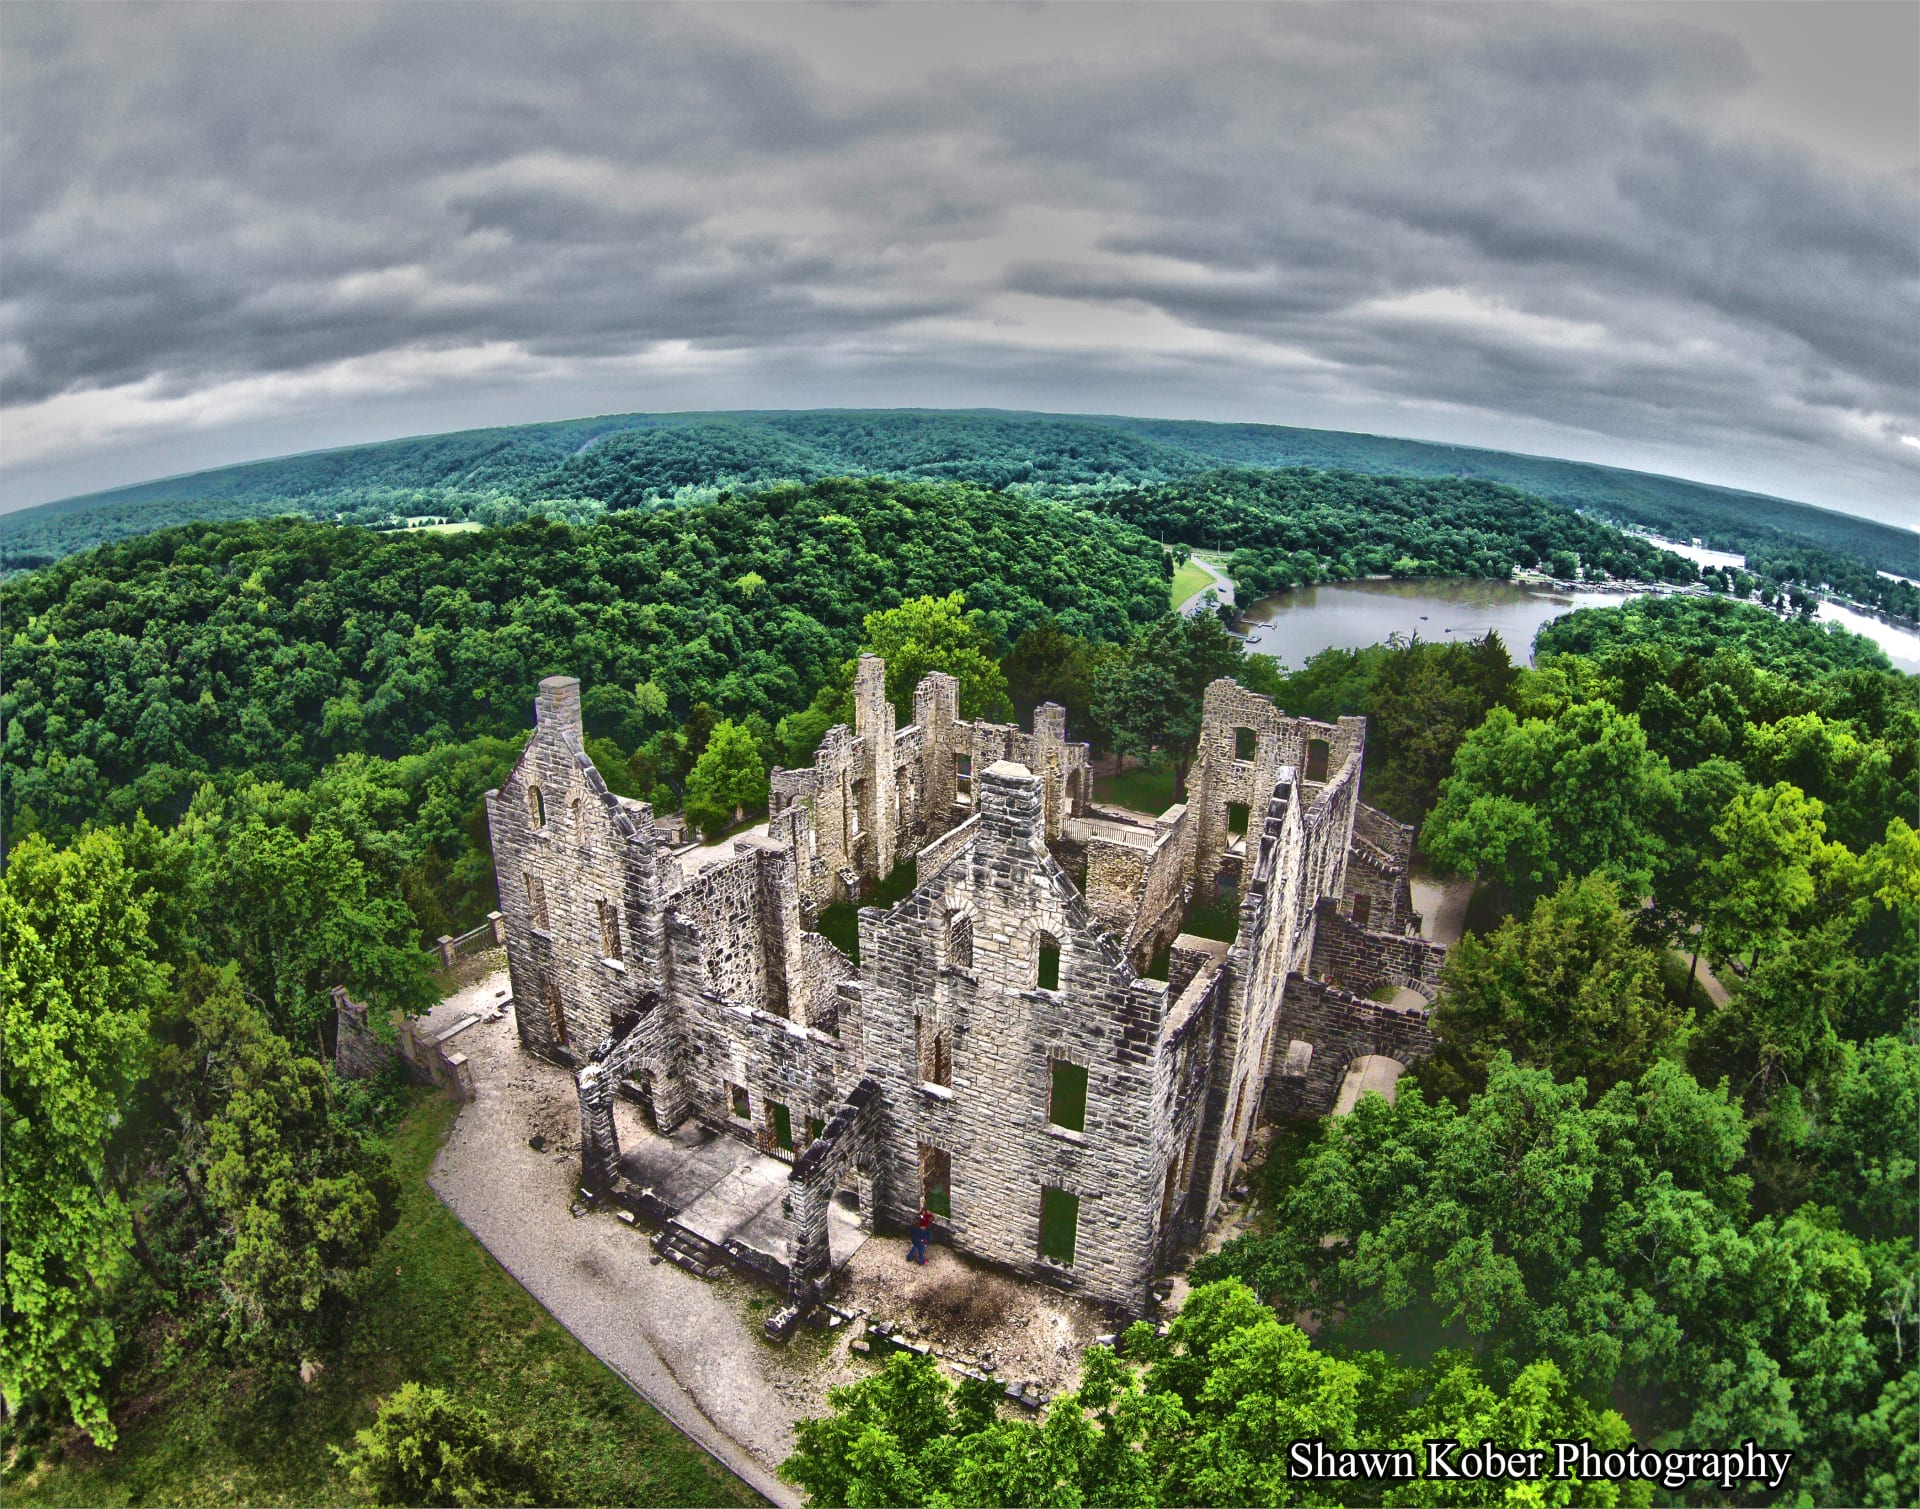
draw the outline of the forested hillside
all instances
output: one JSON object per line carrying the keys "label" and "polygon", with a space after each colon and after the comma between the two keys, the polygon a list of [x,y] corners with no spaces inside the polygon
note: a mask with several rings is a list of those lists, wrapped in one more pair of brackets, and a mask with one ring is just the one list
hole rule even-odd
{"label": "forested hillside", "polygon": [[1074,510],[963,486],[863,480],[789,487],[667,514],[620,513],[583,528],[539,520],[475,535],[382,534],[299,521],[182,527],[69,560],[9,584],[0,611],[7,652],[5,821],[67,830],[88,819],[174,814],[203,779],[232,771],[304,786],[327,760],[353,751],[391,757],[523,730],[538,677],[565,671],[587,686],[589,726],[633,744],[705,703],[723,716],[775,720],[800,708],[856,646],[864,614],[910,597],[961,591],[1003,644],[1045,616],[1090,637],[1113,641],[1167,610],[1168,568],[1161,548],[1126,527]]}
{"label": "forested hillside", "polygon": [[[1077,736],[1151,760],[1178,785],[1210,679],[1232,675],[1299,714],[1368,717],[1367,795],[1420,828],[1431,861],[1476,875],[1508,916],[1453,949],[1433,1020],[1440,1048],[1388,1105],[1280,1137],[1256,1234],[1204,1259],[1174,1328],[1097,1354],[1043,1422],[997,1418],[900,1363],[855,1385],[800,1436],[789,1474],[820,1502],[1026,1501],[1040,1460],[1058,1497],[1146,1504],[1279,1498],[1272,1412],[1349,1445],[1558,1435],[1709,1450],[1746,1435],[1796,1452],[1792,1489],[1814,1503],[1910,1503],[1920,1481],[1909,1348],[1919,1327],[1912,1143],[1920,1064],[1911,1036],[1920,854],[1906,817],[1920,798],[1920,718],[1913,686],[1863,640],[1719,598],[1656,599],[1568,617],[1542,635],[1537,668],[1519,671],[1497,640],[1330,651],[1287,678],[1210,617],[1168,613],[1172,554],[1145,531],[1222,532],[1238,571],[1504,570],[1565,551],[1583,570],[1674,569],[1598,522],[1494,484],[1234,472],[1213,475],[1192,515],[1171,508],[1169,485],[1105,490],[1088,509],[950,482],[831,479],[573,524],[538,519],[464,534],[394,534],[306,521],[194,524],[106,547],[10,581],[0,599],[9,867],[0,882],[8,1026],[6,1207],[16,1238],[0,1367],[16,1424],[10,1484],[46,1449],[79,1497],[102,1498],[77,1437],[163,1455],[198,1493],[197,1468],[157,1442],[200,1413],[185,1391],[220,1378],[217,1418],[259,1419],[316,1358],[343,1380],[386,1338],[418,1211],[441,1209],[387,1149],[398,1089],[339,1084],[325,1064],[331,988],[415,1012],[439,995],[422,941],[472,923],[493,901],[482,793],[511,766],[539,676],[567,671],[586,682],[587,752],[612,785],[722,829],[765,803],[767,763],[800,761],[845,706],[855,650],[885,652],[897,700],[925,668],[956,674],[964,708],[998,714],[1057,699]],[[510,1444],[524,1467],[573,1475],[550,1494],[629,1502],[577,1449],[583,1415],[543,1394],[545,1413],[514,1412]],[[412,1341],[404,1365],[476,1401],[519,1386],[511,1356],[472,1383]],[[323,1424],[257,1456],[324,1497]],[[43,1114],[60,1096],[98,1108],[83,1124]],[[341,1385],[331,1420],[359,1419],[361,1385]],[[1304,1308],[1323,1318],[1314,1339],[1281,1321]],[[1595,1483],[1591,1502],[1648,1500]],[[658,1451],[662,1480],[693,1471]]]}
{"label": "forested hillside", "polygon": [[862,473],[971,482],[1050,496],[1181,482],[1219,468],[1297,468],[1501,483],[1614,520],[1744,553],[1757,575],[1832,587],[1910,617],[1920,607],[1911,590],[1877,577],[1876,569],[1920,576],[1920,547],[1911,533],[1805,505],[1642,473],[1463,447],[1290,427],[993,412],[921,411],[822,411],[798,413],[624,415],[432,436],[288,457],[117,489],[0,517],[0,559],[14,568],[44,564],[72,551],[181,522],[297,513],[371,523],[418,514],[507,523],[535,512],[582,521],[601,511],[683,500],[707,490]]}

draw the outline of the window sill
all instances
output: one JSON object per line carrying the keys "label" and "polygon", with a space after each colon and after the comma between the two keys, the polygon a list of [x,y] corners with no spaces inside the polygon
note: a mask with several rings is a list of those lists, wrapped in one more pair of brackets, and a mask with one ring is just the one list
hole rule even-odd
{"label": "window sill", "polygon": [[608,969],[622,974],[626,973],[626,964],[621,960],[612,958],[602,957],[599,962]]}
{"label": "window sill", "polygon": [[923,1081],[917,1086],[922,1093],[931,1099],[949,1102],[953,1100],[953,1091],[951,1087]]}
{"label": "window sill", "polygon": [[1087,1139],[1085,1133],[1048,1122],[1043,1129],[1047,1136],[1076,1145],[1086,1145]]}
{"label": "window sill", "polygon": [[551,930],[532,925],[529,929],[530,936],[550,942],[553,940]]}

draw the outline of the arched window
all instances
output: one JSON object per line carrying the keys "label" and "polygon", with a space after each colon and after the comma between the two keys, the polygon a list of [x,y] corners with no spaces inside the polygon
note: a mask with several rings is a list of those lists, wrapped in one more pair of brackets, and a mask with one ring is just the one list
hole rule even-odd
{"label": "arched window", "polygon": [[546,821],[545,817],[543,795],[538,785],[528,785],[527,796],[530,819],[535,829],[543,829]]}
{"label": "arched window", "polygon": [[1037,935],[1036,956],[1036,988],[1043,990],[1058,990],[1060,970],[1060,941],[1050,933],[1042,931]]}
{"label": "arched window", "polygon": [[970,915],[962,911],[949,914],[947,925],[947,962],[950,967],[971,971],[974,961],[973,936],[973,923]]}

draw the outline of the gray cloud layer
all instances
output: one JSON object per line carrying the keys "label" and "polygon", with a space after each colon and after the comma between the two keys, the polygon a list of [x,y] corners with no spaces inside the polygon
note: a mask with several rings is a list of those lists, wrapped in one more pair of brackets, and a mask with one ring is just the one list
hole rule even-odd
{"label": "gray cloud layer", "polygon": [[[1777,130],[1752,121],[1767,82],[1720,13],[1526,7],[902,9],[35,6],[0,9],[0,493],[8,504],[231,458],[418,430],[626,408],[991,403],[1323,424],[1546,451],[1680,472],[1902,518],[1919,477],[1920,169],[1903,154],[1839,152],[1784,114]],[[1863,13],[1828,6],[1833,54],[1900,45],[1919,11],[1891,5]],[[1899,97],[1873,118],[1908,121]]]}

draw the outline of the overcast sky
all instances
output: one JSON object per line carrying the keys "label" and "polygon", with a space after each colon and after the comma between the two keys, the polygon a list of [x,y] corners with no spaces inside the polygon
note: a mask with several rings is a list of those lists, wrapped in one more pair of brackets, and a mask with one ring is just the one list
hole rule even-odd
{"label": "overcast sky", "polygon": [[1912,523],[1920,490],[1920,5],[1891,4],[1154,7],[835,7],[41,5],[0,5],[0,507],[287,451],[480,425],[633,410],[846,406],[990,406],[1305,424],[1479,444],[1673,472]]}

